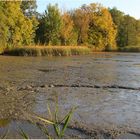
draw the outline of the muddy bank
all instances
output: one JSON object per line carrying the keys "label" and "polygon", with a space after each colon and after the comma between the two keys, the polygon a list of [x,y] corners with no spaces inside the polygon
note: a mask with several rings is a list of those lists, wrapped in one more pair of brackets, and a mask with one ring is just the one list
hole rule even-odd
{"label": "muddy bank", "polygon": [[[137,54],[110,53],[100,54],[97,53],[91,56],[63,57],[50,58],[42,57],[35,58],[33,57],[29,58],[0,56],[0,81],[1,79],[0,88],[0,119],[12,120],[5,126],[0,126],[0,134],[9,127],[11,128],[16,127],[20,124],[25,130],[35,126],[25,121],[31,119],[28,114],[36,114],[44,117],[48,117],[47,105],[49,104],[54,111],[56,98],[58,98],[60,112],[59,117],[62,118],[73,106],[77,107],[65,136],[65,137],[70,138],[124,138],[135,137],[139,138],[140,126],[140,83],[140,71],[139,62],[140,56]],[[34,137],[31,131],[30,134],[34,138],[42,138],[46,137],[36,128],[33,128],[38,132]],[[12,131],[9,135],[9,137],[15,138],[19,137]]]}

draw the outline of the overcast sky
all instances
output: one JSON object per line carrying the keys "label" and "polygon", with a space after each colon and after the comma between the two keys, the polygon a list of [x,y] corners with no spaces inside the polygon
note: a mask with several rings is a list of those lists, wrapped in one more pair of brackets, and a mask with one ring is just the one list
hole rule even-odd
{"label": "overcast sky", "polygon": [[46,8],[46,7],[49,3],[53,4],[57,3],[61,9],[65,10],[69,10],[72,9],[77,8],[84,4],[97,3],[101,3],[103,6],[108,7],[117,7],[117,8],[125,13],[130,15],[138,19],[140,19],[140,0],[37,0],[38,10],[41,13],[43,13]]}

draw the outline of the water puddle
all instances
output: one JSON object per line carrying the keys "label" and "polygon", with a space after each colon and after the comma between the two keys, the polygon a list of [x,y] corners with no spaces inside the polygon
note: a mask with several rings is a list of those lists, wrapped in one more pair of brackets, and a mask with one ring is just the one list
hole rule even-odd
{"label": "water puddle", "polygon": [[[43,139],[54,138],[58,138],[55,132],[53,127],[48,125],[44,127],[43,125],[39,124],[35,124],[31,123],[28,121],[12,120],[10,121],[6,119],[1,119],[0,122],[0,138],[11,139],[22,139],[26,138],[21,134],[21,131],[25,133],[28,138],[33,139]],[[91,138],[91,136],[87,134],[81,132],[81,130],[71,128],[67,128],[67,130],[64,135],[63,138]],[[43,130],[47,130],[48,135],[47,133],[46,135],[46,131]],[[49,133],[49,138],[48,136]]]}
{"label": "water puddle", "polygon": [[27,121],[10,120],[5,119],[1,119],[0,122],[0,138],[4,136],[5,134],[5,137],[3,138],[8,139],[23,139],[25,138],[21,135],[20,131],[21,132],[22,129],[29,137],[29,138],[36,139],[34,138],[38,139],[42,139],[47,138],[39,128],[38,128],[34,125]]}

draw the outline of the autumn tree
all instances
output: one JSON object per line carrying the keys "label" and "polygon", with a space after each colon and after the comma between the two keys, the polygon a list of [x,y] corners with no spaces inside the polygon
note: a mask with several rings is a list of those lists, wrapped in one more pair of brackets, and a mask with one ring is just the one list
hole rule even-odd
{"label": "autumn tree", "polygon": [[90,16],[89,30],[88,34],[89,44],[92,44],[96,48],[100,50],[111,50],[116,49],[116,28],[114,23],[113,23],[111,15],[107,9],[103,7],[99,4],[90,4],[87,9],[89,10]]}
{"label": "autumn tree", "polygon": [[4,48],[6,47],[7,43],[7,37],[8,31],[8,27],[6,23],[6,19],[5,12],[3,5],[3,3],[4,2],[0,1],[0,18],[1,16],[0,25],[0,53],[2,53]]}
{"label": "autumn tree", "polygon": [[[33,30],[36,31],[37,29],[37,27],[39,23],[38,24],[38,19],[37,19],[39,15],[40,14],[36,11],[37,9],[37,5],[36,0],[24,1],[25,0],[21,1],[20,7],[24,15],[25,16],[29,19],[30,19],[31,22],[32,20]],[[33,37],[35,38],[36,34],[35,36],[35,32],[34,31]]]}
{"label": "autumn tree", "polygon": [[77,42],[78,45],[86,45],[88,41],[88,36],[89,20],[89,15],[86,13],[85,6],[84,4],[82,7],[71,12],[71,14],[74,24],[76,30],[78,35]]}
{"label": "autumn tree", "polygon": [[88,45],[93,46],[96,48],[94,49],[103,50],[116,49],[116,43],[115,39],[116,35],[116,28],[112,20],[111,14],[109,13],[108,9],[104,8],[99,4],[92,3],[94,4],[87,5],[83,5],[81,8],[74,11],[73,11],[72,15],[74,22],[75,25],[78,32],[78,43],[79,45],[84,44]]}
{"label": "autumn tree", "polygon": [[21,1],[1,1],[0,4],[0,8],[1,12],[0,13],[1,15],[0,28],[2,36],[3,36],[2,41],[5,42],[6,46],[9,47],[19,46],[24,45],[28,45],[32,43],[33,42],[34,34],[35,30],[34,29],[33,23],[31,19],[25,16],[24,15],[20,7],[21,5]]}
{"label": "autumn tree", "polygon": [[62,16],[62,25],[60,35],[61,33],[60,39],[61,37],[61,45],[76,45],[77,43],[77,35],[74,29],[74,23],[69,13],[64,13]]}
{"label": "autumn tree", "polygon": [[78,41],[77,39],[78,45],[85,45],[94,46],[95,49],[101,50],[105,50],[116,49],[116,28],[114,23],[113,23],[111,15],[108,10],[99,4],[96,4],[95,3],[88,5],[84,5],[80,8],[73,11],[71,15],[72,15],[73,21],[78,33]]}

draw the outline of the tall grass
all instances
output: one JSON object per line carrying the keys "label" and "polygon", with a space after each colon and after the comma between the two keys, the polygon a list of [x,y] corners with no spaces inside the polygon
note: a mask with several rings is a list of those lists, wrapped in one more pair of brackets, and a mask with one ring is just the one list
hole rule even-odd
{"label": "tall grass", "polygon": [[10,49],[6,51],[5,50],[5,54],[17,56],[66,56],[79,55],[83,55],[88,54],[92,51],[87,47],[81,46],[32,46],[28,47],[18,47]]}

